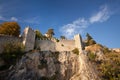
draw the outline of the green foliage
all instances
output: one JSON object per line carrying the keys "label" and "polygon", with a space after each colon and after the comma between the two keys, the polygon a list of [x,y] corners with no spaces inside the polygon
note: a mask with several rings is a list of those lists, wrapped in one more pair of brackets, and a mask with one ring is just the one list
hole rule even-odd
{"label": "green foliage", "polygon": [[66,37],[64,36],[60,36],[61,39],[66,39]]}
{"label": "green foliage", "polygon": [[90,45],[96,44],[96,42],[92,39],[90,40],[89,40],[88,44],[89,42],[89,46]]}
{"label": "green foliage", "polygon": [[4,50],[1,56],[1,57],[5,62],[6,63],[9,65],[14,64],[16,63],[17,59],[19,59],[23,54],[24,50],[24,46],[20,43],[19,42],[17,43],[7,43],[3,46],[4,48]]}
{"label": "green foliage", "polygon": [[35,31],[36,35],[36,38],[39,39],[43,39],[44,38],[42,34],[39,30],[37,30]]}
{"label": "green foliage", "polygon": [[10,35],[15,36],[19,36],[20,32],[20,27],[17,22],[5,22],[1,24],[0,25],[0,34]]}
{"label": "green foliage", "polygon": [[59,39],[56,39],[56,42],[59,42]]}
{"label": "green foliage", "polygon": [[86,34],[87,40],[89,40],[93,39],[90,35],[89,33]]}
{"label": "green foliage", "polygon": [[65,45],[61,44],[62,47]]}
{"label": "green foliage", "polygon": [[109,53],[111,51],[106,47],[104,45],[103,50],[104,53]]}
{"label": "green foliage", "polygon": [[79,50],[80,49],[76,48],[72,50],[73,53],[79,55]]}
{"label": "green foliage", "polygon": [[85,42],[86,46],[92,45],[97,43],[95,42],[97,41],[93,40],[93,39],[87,32],[86,38],[87,36],[86,44]]}
{"label": "green foliage", "polygon": [[90,52],[89,54],[88,52],[88,57],[90,61],[95,61],[96,57],[96,55],[95,54]]}
{"label": "green foliage", "polygon": [[[112,52],[106,51],[107,53],[104,54],[105,59],[100,61],[100,63],[96,63],[99,62],[94,59],[96,58],[94,54],[94,53],[89,54],[89,58],[92,60],[89,60],[95,63],[99,72],[99,76],[103,79],[101,80],[120,80],[120,57],[119,53]],[[90,57],[91,55],[91,59]]]}
{"label": "green foliage", "polygon": [[49,35],[49,38],[53,38],[52,37],[54,34],[55,36],[54,29],[48,29],[47,33],[45,33]]}

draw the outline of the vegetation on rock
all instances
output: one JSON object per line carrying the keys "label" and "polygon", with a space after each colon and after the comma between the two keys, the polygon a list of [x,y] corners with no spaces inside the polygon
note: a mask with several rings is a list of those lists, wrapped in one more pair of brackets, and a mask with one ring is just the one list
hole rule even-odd
{"label": "vegetation on rock", "polygon": [[[120,80],[120,53],[110,51],[108,48],[99,44],[97,44],[89,46],[86,50],[88,51],[88,57],[90,61],[90,62],[95,63],[93,64],[97,66],[96,67],[99,73],[99,77],[100,76],[102,80]],[[105,57],[101,60],[97,59],[99,57],[97,55],[99,51],[102,51],[101,55],[103,52],[103,57]]]}
{"label": "vegetation on rock", "polygon": [[97,43],[95,42],[97,41],[93,40],[93,39],[88,32],[86,35],[87,39],[85,45],[86,43],[86,46],[92,45]]}
{"label": "vegetation on rock", "polygon": [[49,36],[47,37],[51,39],[53,36],[54,34],[55,36],[54,29],[48,29],[47,33],[45,33]]}
{"label": "vegetation on rock", "polygon": [[3,46],[4,48],[4,50],[2,54],[1,53],[1,58],[5,61],[6,65],[7,66],[14,65],[18,59],[20,59],[23,54],[24,48],[24,47],[21,43],[17,42],[15,43],[7,43]]}
{"label": "vegetation on rock", "polygon": [[43,35],[42,34],[39,30],[35,30],[36,35],[36,39],[43,39]]}
{"label": "vegetation on rock", "polygon": [[72,50],[73,53],[79,55],[79,50],[80,49],[76,48]]}

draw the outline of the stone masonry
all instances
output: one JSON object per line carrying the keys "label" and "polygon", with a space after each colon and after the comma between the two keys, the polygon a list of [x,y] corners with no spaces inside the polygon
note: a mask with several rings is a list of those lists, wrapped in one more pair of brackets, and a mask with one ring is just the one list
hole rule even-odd
{"label": "stone masonry", "polygon": [[[82,39],[80,35],[81,34],[78,34],[74,36],[74,40],[65,40],[67,39],[63,40],[59,40],[59,41],[58,43],[55,39],[54,41],[50,40],[36,40],[35,37],[35,31],[30,28],[31,27],[26,27],[24,30],[23,34],[21,38],[17,37],[19,38],[15,38],[8,36],[4,36],[6,37],[2,36],[0,38],[0,54],[3,49],[3,47],[2,49],[3,45],[7,42],[11,41],[11,39],[14,43],[14,39],[16,42],[16,40],[22,42],[25,47],[25,51],[33,50],[35,46],[36,47],[41,49],[41,51],[50,51],[48,50],[53,51],[71,51],[75,48],[78,48],[81,53],[83,48],[83,47],[82,43],[83,45]],[[4,44],[2,43],[4,42]]]}
{"label": "stone masonry", "polygon": [[35,41],[35,34],[34,29],[33,31],[30,27],[26,27],[24,31],[22,36],[23,38],[23,45],[25,45],[25,51],[33,50],[34,49]]}

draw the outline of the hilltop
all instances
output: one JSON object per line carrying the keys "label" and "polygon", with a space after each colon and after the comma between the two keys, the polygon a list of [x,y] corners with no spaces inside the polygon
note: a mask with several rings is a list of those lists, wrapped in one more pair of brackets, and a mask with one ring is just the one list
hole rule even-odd
{"label": "hilltop", "polygon": [[36,33],[37,32],[28,27],[24,30],[24,31],[23,35],[20,36],[22,37],[8,36],[4,35],[0,35],[0,45],[4,45],[5,46],[0,46],[1,47],[0,68],[0,79],[5,80],[55,80],[119,80],[120,78],[120,52],[112,49],[110,49],[102,45],[97,43],[90,35],[91,34],[87,34],[87,39],[83,41],[81,36],[79,35],[81,34],[75,35],[73,40],[69,40],[62,36],[62,39],[53,38],[53,33],[54,35],[53,29],[48,30],[46,36],[44,36],[38,32],[37,33],[40,35],[36,35]]}

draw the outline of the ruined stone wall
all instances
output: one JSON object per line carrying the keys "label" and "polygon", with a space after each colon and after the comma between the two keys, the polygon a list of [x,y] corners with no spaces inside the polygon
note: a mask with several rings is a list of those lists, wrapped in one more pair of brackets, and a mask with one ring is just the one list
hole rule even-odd
{"label": "ruined stone wall", "polygon": [[75,43],[75,47],[79,49],[80,52],[82,52],[83,48],[82,36],[81,38],[80,34],[78,34],[74,36]]}
{"label": "ruined stone wall", "polygon": [[11,43],[22,42],[22,38],[12,36],[4,35],[0,35],[0,53],[2,53],[4,49],[4,45],[8,43]]}
{"label": "ruined stone wall", "polygon": [[36,40],[36,45],[35,43],[36,48],[42,49],[40,50],[42,51],[50,51],[48,50],[53,51],[71,51],[75,48],[78,48],[81,53],[83,48],[82,41],[82,39],[80,35],[75,35],[74,40],[60,40],[57,42],[56,40],[50,41],[52,40]]}
{"label": "ruined stone wall", "polygon": [[32,28],[26,27],[24,30],[22,37],[23,37],[23,45],[25,45],[25,51],[33,50],[34,49],[35,41],[35,34],[34,30],[30,29]]}
{"label": "ruined stone wall", "polygon": [[43,51],[50,51],[48,50],[53,51],[70,51],[74,49],[75,47],[75,41],[73,40],[60,40],[59,42],[48,40],[36,40],[36,44],[35,44],[37,48],[40,48],[42,52]]}
{"label": "ruined stone wall", "polygon": [[49,40],[36,40],[36,45],[35,43],[36,48],[38,48],[42,51],[50,51],[48,50],[52,51],[56,51],[55,47],[55,43],[53,41]]}
{"label": "ruined stone wall", "polygon": [[60,41],[55,43],[56,45],[56,50],[59,51],[72,51],[75,47],[75,40],[60,40]]}

